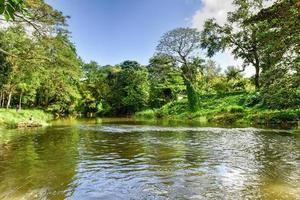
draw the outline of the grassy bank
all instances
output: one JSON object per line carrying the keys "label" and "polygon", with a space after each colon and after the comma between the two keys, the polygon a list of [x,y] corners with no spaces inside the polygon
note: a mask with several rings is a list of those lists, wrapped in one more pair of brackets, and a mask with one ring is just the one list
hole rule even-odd
{"label": "grassy bank", "polygon": [[41,110],[21,110],[17,112],[15,109],[0,109],[0,126],[2,127],[11,128],[15,128],[17,127],[19,123],[24,123],[29,122],[29,119],[32,118],[32,121],[39,124],[43,126],[47,125],[50,120],[52,119],[52,115]]}
{"label": "grassy bank", "polygon": [[161,118],[184,119],[188,119],[199,120],[203,122],[209,122],[227,124],[260,124],[264,125],[273,124],[290,124],[292,123],[297,124],[300,118],[300,108],[296,109],[291,109],[273,110],[265,108],[255,102],[255,98],[250,94],[240,93],[238,94],[216,95],[202,96],[200,104],[196,112],[189,112],[187,101],[186,99],[169,103],[158,109],[149,109],[135,114],[135,117],[151,119],[152,118]]}

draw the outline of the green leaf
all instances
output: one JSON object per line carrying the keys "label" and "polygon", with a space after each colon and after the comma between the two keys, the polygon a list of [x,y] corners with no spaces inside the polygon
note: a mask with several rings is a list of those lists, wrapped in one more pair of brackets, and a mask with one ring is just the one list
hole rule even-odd
{"label": "green leaf", "polygon": [[6,21],[9,21],[10,17],[9,13],[5,10],[4,13],[4,17]]}
{"label": "green leaf", "polygon": [[10,6],[7,6],[6,11],[8,14],[10,18],[14,20],[15,19],[14,15],[15,9],[14,8],[11,4],[7,4]]}
{"label": "green leaf", "polygon": [[3,14],[4,10],[4,5],[0,4],[0,14]]}

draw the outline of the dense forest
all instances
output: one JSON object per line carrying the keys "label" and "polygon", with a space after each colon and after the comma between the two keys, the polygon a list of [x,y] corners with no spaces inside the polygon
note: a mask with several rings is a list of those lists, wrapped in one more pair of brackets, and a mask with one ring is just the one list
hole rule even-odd
{"label": "dense forest", "polygon": [[[0,33],[0,107],[5,108],[31,109],[36,108],[62,116],[70,115],[107,116],[135,115],[142,117],[165,117],[206,118],[210,120],[230,122],[249,120],[253,121],[260,120],[264,122],[269,120],[280,121],[298,121],[300,115],[300,2],[296,0],[277,0],[271,5],[265,6],[266,0],[234,0],[235,11],[228,13],[226,25],[219,25],[215,19],[208,19],[201,31],[191,28],[177,28],[164,34],[158,42],[156,50],[146,66],[142,65],[135,61],[125,61],[117,65],[102,66],[95,62],[84,63],[76,51],[76,47],[70,40],[70,34],[67,28],[67,16],[51,7],[42,0],[1,0],[0,5],[1,22]],[[213,59],[214,54],[228,50],[237,58],[244,62],[240,66],[229,66],[224,71]],[[252,78],[245,77],[244,72],[246,68],[253,68],[255,72]]]}

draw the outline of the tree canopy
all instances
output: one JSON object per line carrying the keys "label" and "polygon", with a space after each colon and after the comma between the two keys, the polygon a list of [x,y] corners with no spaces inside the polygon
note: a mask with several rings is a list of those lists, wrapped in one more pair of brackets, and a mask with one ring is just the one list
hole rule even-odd
{"label": "tree canopy", "polygon": [[[187,106],[189,113],[197,113],[201,109],[213,109],[203,102],[214,95],[218,97],[223,95],[235,93],[244,93],[249,96],[242,101],[244,106],[249,105],[269,109],[285,109],[298,108],[300,104],[300,41],[300,5],[298,0],[277,0],[269,4],[264,0],[234,0],[233,5],[235,9],[227,14],[227,20],[225,24],[220,26],[215,19],[207,19],[201,31],[191,28],[176,28],[165,33],[158,42],[157,48],[147,65],[143,65],[135,61],[125,61],[119,64],[102,66],[94,61],[86,63],[82,61],[77,53],[75,45],[71,42],[67,24],[68,16],[50,6],[42,0],[0,0],[0,14],[3,20],[9,21],[9,27],[0,27],[0,107],[39,108],[60,115],[65,115],[79,113],[90,116],[101,115],[130,115],[148,108],[155,110],[159,110],[179,102]],[[223,70],[212,58],[216,53],[228,50],[236,57],[243,61],[242,66],[229,66]],[[245,77],[243,71],[248,67],[252,67],[256,70],[253,77]],[[173,112],[186,108],[182,106]],[[206,53],[205,57],[202,52]]]}

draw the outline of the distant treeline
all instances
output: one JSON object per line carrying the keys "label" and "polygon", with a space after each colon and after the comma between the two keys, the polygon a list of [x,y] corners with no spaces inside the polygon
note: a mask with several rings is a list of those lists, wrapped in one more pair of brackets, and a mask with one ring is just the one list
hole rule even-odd
{"label": "distant treeline", "polygon": [[[269,7],[264,7],[265,1],[261,0],[234,0],[235,11],[228,13],[227,23],[223,25],[218,24],[215,19],[208,19],[204,25],[201,32],[191,28],[178,28],[165,33],[158,43],[156,52],[149,61],[149,65],[144,66],[135,61],[126,61],[116,66],[101,66],[95,62],[84,63],[77,54],[75,46],[70,42],[66,21],[67,17],[41,0],[26,1],[12,13],[4,12],[4,16],[10,23],[0,29],[0,107],[10,108],[14,107],[39,108],[62,115],[79,113],[86,114],[109,115],[129,115],[150,108],[159,108],[166,104],[183,98],[187,98],[188,105],[187,109],[191,112],[195,112],[201,108],[201,99],[207,96],[239,92],[248,93],[255,96],[255,102],[252,106],[258,106],[270,109],[277,109],[300,108],[300,3],[296,0],[278,0]],[[228,66],[224,72],[211,58],[215,53],[228,50],[237,58],[243,61],[242,66]],[[250,78],[244,78],[243,71],[249,67],[255,69],[255,75]],[[201,51],[206,53],[206,57],[197,56]]]}

